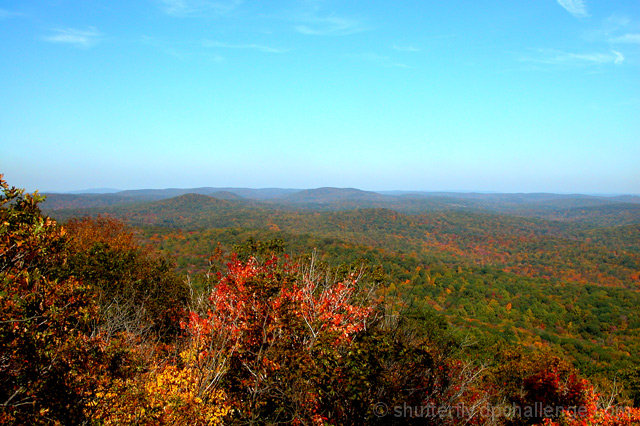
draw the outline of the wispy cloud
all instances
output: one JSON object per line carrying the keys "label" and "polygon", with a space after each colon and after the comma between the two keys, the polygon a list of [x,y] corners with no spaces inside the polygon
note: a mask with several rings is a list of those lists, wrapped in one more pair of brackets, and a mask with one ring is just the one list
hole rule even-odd
{"label": "wispy cloud", "polygon": [[603,64],[612,63],[617,64],[621,64],[625,59],[622,53],[613,50],[609,53],[588,53],[584,54],[568,53],[556,57],[556,60],[563,62],[581,61],[586,63]]}
{"label": "wispy cloud", "polygon": [[413,46],[403,46],[395,45],[394,44],[393,49],[402,52],[419,52],[422,50]]}
{"label": "wispy cloud", "polygon": [[341,36],[353,34],[361,32],[367,29],[360,21],[349,18],[334,16],[328,16],[324,17],[316,16],[303,18],[299,24],[295,25],[294,29],[301,34],[320,36]]}
{"label": "wispy cloud", "polygon": [[557,0],[558,4],[566,10],[571,14],[576,17],[581,18],[589,16],[586,5],[584,0]]}
{"label": "wispy cloud", "polygon": [[598,27],[587,29],[583,34],[584,41],[595,43],[612,42],[623,34],[637,32],[637,28],[633,26],[631,19],[627,16],[615,14],[604,19]]}
{"label": "wispy cloud", "polygon": [[205,47],[215,48],[232,49],[238,49],[257,50],[266,53],[273,53],[277,54],[281,53],[285,53],[289,51],[289,49],[285,49],[273,47],[265,45],[249,43],[247,44],[236,44],[214,41],[206,40],[201,44]]}
{"label": "wispy cloud", "polygon": [[615,14],[606,18],[603,23],[603,30],[608,33],[623,29],[629,27],[632,23],[631,19],[627,16],[623,15]]}
{"label": "wispy cloud", "polygon": [[613,43],[639,44],[640,44],[640,33],[627,33],[629,34],[619,35],[621,36],[612,37],[609,41]]}
{"label": "wispy cloud", "polygon": [[93,46],[101,39],[102,35],[95,27],[90,27],[84,30],[70,28],[62,29],[54,29],[51,35],[44,37],[45,41],[53,43],[66,44],[72,45],[78,47],[87,48]]}
{"label": "wispy cloud", "polygon": [[620,64],[624,62],[625,58],[621,52],[613,50],[606,53],[601,52],[581,53],[576,53],[545,49],[537,50],[537,54],[532,56],[526,56],[519,58],[523,62],[527,62],[552,65],[579,65]]}
{"label": "wispy cloud", "polygon": [[234,10],[243,3],[243,0],[160,0],[160,4],[165,13],[172,16],[179,17],[191,17],[226,14]]}

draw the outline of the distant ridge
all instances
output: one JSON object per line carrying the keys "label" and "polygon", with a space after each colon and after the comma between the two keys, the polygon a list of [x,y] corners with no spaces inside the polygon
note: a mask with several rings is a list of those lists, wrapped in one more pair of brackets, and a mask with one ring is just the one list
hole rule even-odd
{"label": "distant ridge", "polygon": [[[127,190],[115,193],[95,194],[46,194],[46,200],[42,205],[43,210],[48,211],[91,209],[115,209],[147,203],[150,209],[169,210],[187,215],[191,209],[200,211],[226,209],[249,208],[311,210],[330,211],[376,208],[389,209],[408,214],[417,214],[436,211],[460,211],[507,214],[524,217],[597,224],[604,226],[640,223],[640,197],[633,195],[602,196],[578,194],[530,193],[499,193],[405,192],[381,193],[353,188],[324,187],[304,190],[294,189],[265,188],[261,189],[200,187],[191,189],[179,188]],[[153,204],[162,201],[167,203]]]}
{"label": "distant ridge", "polygon": [[239,197],[248,199],[263,200],[279,198],[301,190],[297,189],[273,188],[258,188],[260,189],[248,188],[218,187],[200,187],[198,188],[181,188],[149,189],[127,190],[118,193],[119,195],[136,197],[149,200],[156,199],[154,200],[169,198],[191,193],[215,196],[218,194],[220,198],[229,198],[231,193]]}
{"label": "distant ridge", "polygon": [[118,193],[94,194],[96,193],[84,194],[70,194],[44,193],[45,197],[45,201],[41,204],[41,208],[45,210],[55,210],[75,208],[102,208],[110,206],[128,204],[147,200],[143,199],[139,199],[129,196],[123,196]]}
{"label": "distant ridge", "polygon": [[354,202],[371,201],[385,201],[395,198],[375,192],[362,190],[354,188],[345,188],[323,187],[321,188],[302,190],[287,196],[283,199],[289,202],[304,203],[328,203],[348,201]]}

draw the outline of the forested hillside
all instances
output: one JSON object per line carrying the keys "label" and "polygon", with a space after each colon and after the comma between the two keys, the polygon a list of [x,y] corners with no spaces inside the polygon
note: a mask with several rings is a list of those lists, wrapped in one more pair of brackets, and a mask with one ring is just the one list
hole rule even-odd
{"label": "forested hillside", "polygon": [[493,205],[493,210],[510,211],[532,203],[567,215],[579,205],[595,203],[594,212],[604,205],[603,217],[584,221],[548,220],[476,210],[427,210],[414,215],[386,208],[344,208],[349,205],[389,196],[354,190],[321,189],[288,194],[287,199],[340,199],[340,209],[283,206],[222,200],[199,194],[188,194],[155,202],[124,205],[104,209],[58,210],[51,213],[62,219],[82,215],[109,214],[137,227],[142,238],[176,261],[179,271],[196,277],[208,270],[212,253],[220,246],[230,252],[252,242],[281,241],[280,250],[294,257],[304,256],[314,251],[332,267],[364,265],[386,283],[386,292],[402,299],[418,315],[441,317],[461,336],[470,336],[478,346],[478,354],[491,356],[490,346],[513,345],[526,347],[533,351],[550,350],[571,360],[583,372],[605,381],[618,381],[640,363],[640,315],[636,308],[640,303],[640,224],[628,225],[626,216],[620,216],[620,225],[610,226],[608,212],[620,205],[592,197],[567,197],[545,194],[519,195],[477,194],[469,197],[480,206]]}
{"label": "forested hillside", "polygon": [[176,188],[120,191],[112,194],[48,194],[44,207],[49,210],[101,207],[118,204],[164,200],[188,194],[196,194],[241,201],[246,205],[275,206],[281,209],[341,210],[359,208],[386,208],[401,212],[414,214],[432,211],[465,211],[508,214],[569,222],[579,222],[596,225],[640,223],[640,196],[591,196],[576,194],[507,194],[407,192],[397,191],[382,193],[351,188],[321,188],[305,190],[268,188],[262,189],[240,188],[205,188],[180,189]]}
{"label": "forested hillside", "polygon": [[75,423],[304,424],[638,424],[640,399],[640,253],[637,224],[592,220],[549,220],[470,209],[427,209],[411,215],[408,209],[344,207],[370,196],[353,190],[342,193],[341,208],[312,208],[242,199],[223,193],[220,198],[197,194],[76,209],[46,209],[59,223],[39,212],[40,196],[27,194],[3,183],[0,278],[2,283],[0,338],[3,353],[0,422],[23,424]]}

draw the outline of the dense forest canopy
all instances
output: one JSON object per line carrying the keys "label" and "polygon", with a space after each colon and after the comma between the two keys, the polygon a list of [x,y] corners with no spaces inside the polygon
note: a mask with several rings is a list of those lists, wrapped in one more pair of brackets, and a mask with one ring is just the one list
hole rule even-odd
{"label": "dense forest canopy", "polygon": [[257,196],[227,188],[191,193],[141,191],[135,194],[52,196],[25,193],[2,182],[0,245],[1,319],[0,422],[24,424],[77,423],[294,424],[638,424],[640,414],[640,348],[640,227],[633,200],[535,195],[372,194],[358,190],[275,191]]}

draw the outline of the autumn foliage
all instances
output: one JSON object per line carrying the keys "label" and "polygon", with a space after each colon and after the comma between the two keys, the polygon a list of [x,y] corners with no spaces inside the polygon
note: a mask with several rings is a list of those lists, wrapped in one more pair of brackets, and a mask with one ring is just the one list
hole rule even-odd
{"label": "autumn foliage", "polygon": [[[465,344],[441,335],[426,318],[408,316],[399,302],[370,282],[360,268],[344,268],[338,271],[319,264],[314,256],[298,262],[273,254],[230,256],[219,273],[211,273],[198,285],[175,276],[171,262],[139,244],[133,230],[111,218],[71,220],[64,228],[39,212],[40,197],[10,187],[0,178],[2,193],[0,201],[0,424],[182,424],[205,425],[230,424],[457,424],[632,425],[640,423],[640,409],[617,406],[614,398],[607,398],[569,364],[550,354],[532,355],[525,351],[500,351],[493,367],[464,355]],[[525,408],[553,407],[553,414],[527,414]],[[518,407],[521,411],[497,414],[495,408]],[[278,248],[280,244],[255,244],[256,248]]]}
{"label": "autumn foliage", "polygon": [[91,333],[91,324],[97,318],[98,308],[92,301],[91,288],[73,277],[59,279],[53,271],[67,260],[64,251],[64,232],[53,220],[41,216],[37,205],[41,198],[36,194],[31,195],[7,185],[0,177],[3,193],[0,203],[0,405],[0,422],[31,424],[55,421],[70,423],[82,417],[82,407],[99,380],[99,372],[105,361],[104,354],[99,350]]}
{"label": "autumn foliage", "polygon": [[201,312],[192,311],[184,325],[191,339],[189,350],[196,354],[194,362],[200,370],[206,372],[202,385],[206,388],[227,388],[233,398],[235,418],[247,420],[265,418],[290,422],[318,421],[322,419],[323,398],[319,387],[325,367],[322,362],[346,349],[355,335],[366,328],[374,312],[374,307],[369,304],[355,276],[350,276],[338,282],[327,281],[314,275],[313,267],[303,271],[286,261],[282,262],[274,257],[262,264],[251,258],[246,264],[233,257],[225,274],[216,282]]}

